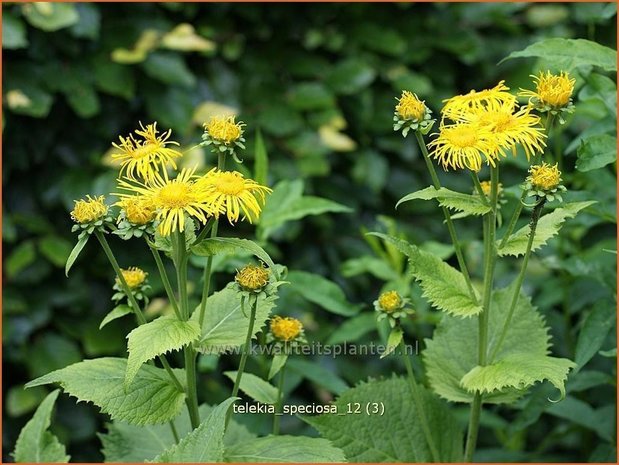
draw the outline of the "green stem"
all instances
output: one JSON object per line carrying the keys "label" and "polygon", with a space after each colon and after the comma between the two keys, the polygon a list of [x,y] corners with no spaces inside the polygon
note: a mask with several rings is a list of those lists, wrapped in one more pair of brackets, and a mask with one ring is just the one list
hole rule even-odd
{"label": "green stem", "polygon": [[[474,302],[477,302],[477,297],[473,287],[460,244],[458,240],[454,224],[450,214],[446,207],[441,207],[444,215],[450,236],[456,255],[460,269],[465,279],[469,293]],[[429,172],[434,186],[437,190],[441,188],[441,185],[433,165],[430,159],[428,151],[422,135],[419,131],[415,131],[417,141],[426,163]]]}
{"label": "green stem", "polygon": [[474,186],[481,200],[484,205],[489,205],[488,199],[482,188],[477,172],[470,170],[470,174],[474,184]]}
{"label": "green stem", "polygon": [[[484,218],[485,225],[484,242],[484,282],[482,310],[478,317],[478,362],[479,366],[486,366],[487,360],[488,331],[490,306],[493,285],[494,271],[496,260],[496,246],[495,241],[498,186],[499,181],[498,166],[491,168],[491,192],[490,196],[491,210]],[[479,427],[479,421],[483,400],[480,392],[476,392],[472,403],[464,458],[465,462],[470,462],[475,451]]]}
{"label": "green stem", "polygon": [[147,243],[151,251],[154,258],[165,289],[166,293],[171,304],[178,319],[182,320],[179,308],[173,290],[163,263],[160,255],[157,249],[147,239]]}
{"label": "green stem", "polygon": [[180,442],[180,439],[175,425],[173,420],[170,420],[169,423],[176,445],[177,444]]}
{"label": "green stem", "polygon": [[[248,356],[251,349],[251,343],[257,306],[257,299],[253,299],[253,302],[250,302],[251,310],[249,320],[249,324],[245,342],[235,381],[232,392],[231,397],[236,397],[238,394],[242,377]],[[241,312],[244,313],[244,297],[241,297]],[[229,410],[226,420],[226,426],[229,421],[232,410]]]}
{"label": "green stem", "polygon": [[214,217],[210,217],[207,221],[207,222],[198,235],[195,240],[194,245],[196,245],[203,241],[211,230],[213,226],[215,219]]}
{"label": "green stem", "polygon": [[[173,240],[172,239],[174,263],[176,269],[180,308],[180,313],[184,321],[189,320],[190,314],[188,302],[187,283],[187,264],[188,260],[185,235],[184,231],[177,231]],[[192,428],[194,429],[198,427],[200,423],[197,395],[196,358],[194,347],[190,344],[184,348],[184,359],[187,383],[187,395],[186,402],[190,418]]]}
{"label": "green stem", "polygon": [[[139,325],[145,324],[147,321],[139,305],[125,280],[119,265],[105,237],[101,231],[96,230],[95,234],[101,245],[117,276],[135,314]],[[166,358],[162,354],[159,359],[175,385],[180,391],[184,391],[184,388],[172,370]]]}
{"label": "green stem", "polygon": [[273,435],[279,435],[280,416],[282,408],[283,394],[283,389],[285,373],[285,364],[281,369],[279,377],[278,388],[278,393],[276,406],[276,410],[274,415],[273,424]]}
{"label": "green stem", "polygon": [[[211,275],[212,273],[213,256],[211,255],[207,258],[207,262],[204,268],[203,275],[203,286],[199,312],[199,324],[201,328],[204,321],[206,306],[210,290]],[[225,168],[226,154],[220,152],[218,155],[218,170],[222,171]],[[217,217],[213,221],[211,231],[211,238],[217,237],[218,231],[219,221]],[[202,237],[202,231],[200,235]]]}
{"label": "green stem", "polygon": [[522,194],[514,212],[512,216],[502,239],[498,248],[503,248],[507,242],[513,231],[522,211],[523,207],[523,202],[527,193],[525,189]]}
{"label": "green stem", "polygon": [[400,347],[402,351],[405,366],[407,371],[410,388],[418,415],[424,436],[429,447],[433,463],[434,462],[441,462],[440,457],[432,436],[429,426],[424,407],[424,403],[419,390],[414,374],[411,362],[406,352],[406,347],[404,343],[404,339],[402,339],[400,343]]}
{"label": "green stem", "polygon": [[511,322],[520,293],[528,265],[528,263],[531,253],[537,226],[545,202],[545,198],[542,198],[534,208],[531,216],[529,237],[526,250],[521,268],[518,276],[516,280],[515,288],[511,300],[506,319],[499,337],[490,357],[490,363],[492,363],[500,348],[505,338]]}

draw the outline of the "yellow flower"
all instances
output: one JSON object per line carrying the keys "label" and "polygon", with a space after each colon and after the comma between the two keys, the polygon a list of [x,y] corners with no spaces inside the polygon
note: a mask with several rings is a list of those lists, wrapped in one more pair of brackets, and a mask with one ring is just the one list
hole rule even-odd
{"label": "yellow flower", "polygon": [[[514,104],[506,104],[490,109],[478,109],[461,115],[462,120],[487,128],[492,132],[497,145],[497,149],[511,150],[514,155],[516,154],[516,146],[521,144],[528,159],[537,152],[542,152],[546,146],[544,129],[540,126],[540,118],[530,113],[531,107],[526,107],[516,110]],[[502,150],[501,155],[505,156]]]}
{"label": "yellow flower", "polygon": [[105,217],[107,214],[109,208],[104,202],[105,198],[104,196],[94,197],[87,195],[86,199],[76,200],[74,208],[71,213],[71,217],[76,223],[84,224],[96,221]]}
{"label": "yellow flower", "polygon": [[[490,196],[491,194],[491,182],[489,181],[481,181],[480,183],[482,191],[486,196]],[[502,183],[499,183],[498,186],[497,193],[500,193],[502,190]]]}
{"label": "yellow flower", "polygon": [[265,194],[273,192],[270,188],[260,185],[256,181],[249,179],[245,179],[241,173],[234,171],[221,171],[216,168],[214,168],[196,182],[198,186],[209,194],[214,207],[215,215],[225,212],[230,223],[238,221],[241,211],[250,223],[259,217],[262,209],[261,204],[265,203]]}
{"label": "yellow flower", "polygon": [[294,318],[276,316],[270,320],[270,329],[274,337],[282,341],[288,342],[293,340],[301,334],[303,327],[300,321]]}
{"label": "yellow flower", "polygon": [[131,223],[135,225],[143,225],[154,220],[156,212],[156,209],[151,198],[141,195],[136,195],[125,198],[116,204],[125,211],[125,218]]}
{"label": "yellow flower", "polygon": [[542,165],[532,165],[529,170],[530,175],[528,179],[534,189],[545,191],[551,191],[558,187],[561,182],[561,173],[558,168],[558,164],[552,165],[542,162]]}
{"label": "yellow flower", "polygon": [[[120,137],[120,144],[113,144],[113,146],[122,152],[112,154],[111,157],[120,161],[121,165],[120,174],[124,174],[130,179],[136,180],[136,176],[140,176],[145,179],[152,179],[156,173],[158,173],[160,168],[165,172],[166,165],[170,164],[173,168],[177,168],[174,159],[182,156],[182,154],[176,150],[166,147],[168,145],[179,145],[176,141],[168,141],[171,134],[171,129],[157,136],[159,131],[155,128],[157,123],[150,124],[145,127],[140,123],[141,129],[134,131],[138,137],[131,134],[126,138]],[[140,136],[142,140],[138,139]]]}
{"label": "yellow flower", "polygon": [[241,122],[236,123],[234,115],[229,117],[212,117],[210,121],[204,124],[204,128],[212,139],[228,145],[237,140],[242,136],[243,131]]}
{"label": "yellow flower", "polygon": [[452,168],[459,169],[467,168],[474,171],[481,170],[482,156],[485,156],[487,162],[494,167],[498,146],[496,138],[488,128],[472,123],[461,123],[459,124],[441,126],[438,137],[429,143],[428,147],[433,149],[433,157],[439,160],[444,169]]}
{"label": "yellow flower", "polygon": [[385,292],[380,295],[378,301],[380,308],[386,313],[392,313],[402,307],[403,301],[399,294],[394,290]]}
{"label": "yellow flower", "polygon": [[409,91],[403,91],[401,96],[398,100],[395,110],[400,117],[404,119],[422,120],[426,112],[426,107],[424,103],[418,99],[417,95],[412,93]]}
{"label": "yellow flower", "polygon": [[[148,273],[144,272],[144,271],[137,267],[131,267],[128,269],[121,269],[121,273],[127,284],[130,289],[135,289],[142,285],[146,280]],[[118,278],[116,278],[116,282],[120,285],[120,282]]]}
{"label": "yellow flower", "polygon": [[243,290],[252,291],[260,290],[266,286],[268,282],[270,273],[268,269],[260,266],[247,265],[237,272],[234,280],[240,285]]}
{"label": "yellow flower", "polygon": [[184,231],[185,219],[185,213],[205,223],[208,217],[216,213],[210,197],[204,190],[198,187],[194,181],[194,170],[183,169],[175,179],[169,179],[165,170],[163,178],[159,173],[155,173],[153,178],[144,183],[119,180],[119,189],[133,193],[131,194],[117,194],[124,200],[138,194],[148,198],[157,210],[156,218],[161,221],[158,228],[161,235],[167,236],[176,231]]}
{"label": "yellow flower", "polygon": [[462,115],[473,110],[484,109],[496,109],[504,105],[513,105],[516,101],[516,97],[509,93],[509,88],[504,85],[504,81],[500,81],[494,88],[478,91],[472,90],[467,94],[460,95],[444,100],[445,104],[441,112],[444,118],[448,118],[454,121],[459,121]]}
{"label": "yellow flower", "polygon": [[548,71],[546,73],[540,72],[539,76],[531,75],[535,82],[536,86],[536,91],[525,90],[521,89],[520,96],[529,97],[529,101],[535,105],[537,103],[548,106],[555,109],[564,107],[568,105],[574,89],[575,79],[570,77],[567,72],[562,72],[558,75],[554,75]]}

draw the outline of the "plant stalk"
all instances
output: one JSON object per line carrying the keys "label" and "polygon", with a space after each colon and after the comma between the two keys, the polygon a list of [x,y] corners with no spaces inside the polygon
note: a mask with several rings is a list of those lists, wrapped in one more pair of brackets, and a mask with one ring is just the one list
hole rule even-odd
{"label": "plant stalk", "polygon": [[[478,302],[471,280],[462,251],[450,213],[446,207],[441,207],[443,212],[450,236],[455,252],[460,269],[465,279],[470,296],[474,302]],[[437,190],[441,188],[441,185],[433,165],[430,159],[428,151],[422,135],[419,131],[415,131],[416,138],[420,149],[422,153],[432,180],[434,186]]]}
{"label": "plant stalk", "polygon": [[147,243],[151,251],[156,263],[159,272],[168,298],[174,310],[176,316],[179,320],[183,320],[182,319],[176,298],[175,299],[174,293],[162,260],[158,250],[147,240]]}
{"label": "plant stalk", "polygon": [[404,339],[402,339],[400,343],[405,366],[407,371],[410,388],[415,406],[417,411],[424,436],[428,445],[433,462],[441,462],[440,457],[430,430],[428,420],[425,412],[424,405],[414,374],[411,362],[406,352],[406,347],[404,343]]}
{"label": "plant stalk", "polygon": [[507,316],[499,337],[490,356],[490,362],[491,364],[504,341],[516,307],[528,265],[528,263],[531,253],[538,222],[545,202],[545,198],[542,198],[536,205],[533,210],[530,222],[530,232],[526,250],[518,277],[517,276],[514,292],[510,304]]}
{"label": "plant stalk", "polygon": [[512,216],[502,239],[498,248],[503,248],[507,242],[513,231],[522,211],[523,207],[523,202],[526,196],[526,189],[522,194],[514,212]]}
{"label": "plant stalk", "polygon": [[274,415],[273,424],[273,435],[278,435],[280,426],[280,419],[282,407],[283,395],[283,389],[285,374],[285,364],[281,369],[279,377],[278,388],[278,393],[276,406],[276,410]]}

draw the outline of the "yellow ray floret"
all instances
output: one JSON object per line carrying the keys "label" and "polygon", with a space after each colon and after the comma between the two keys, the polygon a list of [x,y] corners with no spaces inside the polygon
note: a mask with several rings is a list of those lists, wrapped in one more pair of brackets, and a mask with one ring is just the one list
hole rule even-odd
{"label": "yellow ray floret", "polygon": [[505,86],[504,81],[500,81],[494,88],[478,91],[472,90],[466,94],[455,96],[449,99],[444,100],[445,104],[441,112],[444,119],[447,118],[457,122],[461,120],[462,115],[474,110],[483,109],[497,109],[504,105],[514,105],[516,101],[516,97],[509,92],[509,88]]}
{"label": "yellow ray floret", "polygon": [[[131,267],[127,269],[121,269],[122,276],[130,289],[135,289],[142,285],[146,280],[148,274],[141,269],[137,267]],[[119,278],[116,278],[116,283],[120,284]]]}
{"label": "yellow ray floret", "polygon": [[499,107],[491,109],[486,108],[474,110],[461,116],[462,120],[490,130],[497,144],[498,154],[505,156],[505,151],[511,151],[515,156],[517,144],[522,146],[528,159],[537,153],[542,153],[546,145],[546,135],[543,128],[540,124],[540,118],[530,112],[531,108],[525,107],[518,110],[512,104],[505,104]]}
{"label": "yellow ray floret", "polygon": [[403,301],[399,294],[394,290],[382,293],[379,297],[378,301],[380,308],[386,313],[392,313],[396,310],[400,309],[403,305]]}
{"label": "yellow ray floret", "polygon": [[498,147],[496,138],[489,128],[473,123],[462,123],[458,124],[441,126],[438,137],[429,143],[428,147],[433,149],[432,156],[440,162],[444,169],[462,169],[467,168],[474,171],[479,171],[484,157],[487,163],[495,166]]}
{"label": "yellow ray floret", "polygon": [[175,179],[169,179],[166,171],[162,176],[156,172],[153,178],[142,183],[123,179],[119,180],[119,188],[132,194],[118,194],[123,200],[136,194],[144,196],[152,202],[157,211],[156,218],[161,221],[158,227],[160,234],[167,236],[176,231],[184,231],[185,225],[185,213],[205,224],[208,217],[215,214],[215,207],[211,200],[211,196],[196,185],[194,173],[196,168],[189,170],[184,168]]}
{"label": "yellow ray floret", "polygon": [[242,123],[235,122],[235,117],[232,116],[228,117],[212,117],[209,122],[204,124],[204,128],[211,138],[228,145],[237,140],[241,137],[243,132],[242,127]]}
{"label": "yellow ray floret", "polygon": [[527,97],[532,104],[538,103],[542,105],[547,105],[555,109],[564,107],[568,105],[574,89],[575,79],[570,77],[567,72],[562,72],[557,75],[547,72],[540,72],[538,76],[531,75],[535,82],[536,86],[535,91],[521,89],[520,96]]}
{"label": "yellow ray floret", "polygon": [[171,129],[159,135],[155,123],[144,126],[140,122],[141,129],[135,130],[135,135],[131,134],[125,138],[121,136],[119,145],[114,142],[113,146],[120,151],[111,155],[113,159],[118,160],[121,165],[120,174],[134,180],[139,176],[144,179],[151,179],[161,170],[165,171],[167,165],[177,168],[174,159],[183,156],[179,151],[167,147],[167,145],[180,145],[176,142],[168,140],[171,134]]}
{"label": "yellow ray floret", "polygon": [[208,194],[213,205],[217,216],[224,211],[231,225],[238,221],[241,214],[251,223],[259,217],[267,194],[273,192],[270,188],[261,185],[250,179],[245,179],[241,173],[234,171],[221,171],[215,168],[197,180],[197,185]]}
{"label": "yellow ray floret", "polygon": [[116,204],[124,210],[126,219],[131,223],[135,225],[143,225],[154,220],[156,213],[156,209],[152,199],[143,195],[135,195],[130,197],[125,198]]}
{"label": "yellow ray floret", "polygon": [[71,213],[71,218],[76,222],[82,224],[90,223],[98,220],[106,216],[109,208],[104,202],[105,198],[104,196],[93,197],[87,195],[86,199],[76,200],[74,208]]}
{"label": "yellow ray floret", "polygon": [[528,180],[529,180],[534,188],[543,191],[550,191],[556,188],[561,182],[561,173],[558,168],[558,164],[551,165],[544,162],[540,165],[534,165],[530,167]]}
{"label": "yellow ray floret", "polygon": [[298,337],[303,329],[301,322],[297,319],[289,317],[284,317],[276,316],[270,320],[270,330],[274,337],[279,340],[288,342],[293,340]]}
{"label": "yellow ray floret", "polygon": [[397,99],[398,103],[395,108],[396,111],[399,116],[404,119],[423,120],[426,110],[424,102],[420,101],[416,94],[414,94],[409,91],[403,91],[401,97]]}
{"label": "yellow ray floret", "polygon": [[257,291],[263,288],[267,285],[269,279],[270,273],[268,269],[261,266],[247,265],[237,272],[235,276],[235,280],[244,290],[251,291]]}

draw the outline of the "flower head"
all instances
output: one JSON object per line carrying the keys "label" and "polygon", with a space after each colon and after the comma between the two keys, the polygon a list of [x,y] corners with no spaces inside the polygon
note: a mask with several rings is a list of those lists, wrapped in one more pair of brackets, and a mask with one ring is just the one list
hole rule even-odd
{"label": "flower head", "polygon": [[[144,284],[147,278],[148,274],[141,269],[137,267],[131,267],[127,269],[121,269],[122,276],[130,289],[133,290],[139,287]],[[117,283],[120,283],[119,279],[116,277]]]}
{"label": "flower head", "polygon": [[489,108],[479,108],[460,115],[461,120],[473,123],[490,130],[496,143],[496,149],[497,153],[505,156],[504,151],[511,151],[515,156],[517,144],[522,146],[528,159],[537,153],[542,152],[546,146],[546,136],[538,116],[531,114],[529,107],[517,109],[513,103]]}
{"label": "flower head", "polygon": [[382,311],[388,313],[392,313],[402,307],[403,301],[399,294],[394,290],[385,292],[379,296],[378,303]]}
{"label": "flower head", "polygon": [[545,73],[540,71],[539,76],[531,75],[535,82],[536,86],[536,91],[525,90],[521,90],[520,95],[524,97],[528,97],[531,104],[535,107],[541,110],[559,109],[569,106],[575,83],[575,79],[570,77],[568,73],[564,72],[555,75],[548,71]]}
{"label": "flower head", "polygon": [[246,291],[253,292],[260,291],[269,283],[270,271],[262,266],[247,265],[236,273],[235,280],[242,289]]}
{"label": "flower head", "polygon": [[[480,182],[481,188],[482,190],[485,195],[489,197],[491,194],[491,182],[489,181],[482,181]],[[499,196],[503,189],[502,184],[503,183],[499,183],[497,187],[498,187],[497,192]]]}
{"label": "flower head", "polygon": [[74,208],[71,213],[71,218],[77,223],[82,224],[86,224],[98,221],[106,217],[109,207],[104,203],[105,197],[102,195],[97,197],[93,197],[87,195],[86,199],[76,200]]}
{"label": "flower head", "polygon": [[111,154],[113,159],[119,160],[121,164],[120,175],[124,174],[130,179],[135,180],[137,175],[145,179],[151,179],[161,170],[165,171],[166,165],[170,164],[173,168],[177,168],[174,159],[183,156],[179,151],[167,147],[167,145],[179,145],[177,142],[168,140],[171,134],[171,129],[159,135],[156,126],[157,123],[150,124],[145,127],[140,122],[140,129],[135,131],[135,135],[131,134],[125,138],[121,136],[119,144],[114,143],[113,146],[121,152]]}
{"label": "flower head", "polygon": [[488,127],[484,127],[474,123],[460,123],[458,124],[441,126],[438,137],[429,143],[428,147],[433,149],[433,157],[439,160],[444,169],[462,169],[467,168],[474,171],[480,171],[483,155],[489,164],[495,166],[499,146],[496,138]]}
{"label": "flower head", "polygon": [[130,197],[125,197],[124,199],[117,203],[123,210],[125,219],[134,225],[144,225],[154,220],[156,215],[156,208],[151,198],[143,195],[135,195]]}
{"label": "flower head", "polygon": [[516,97],[509,93],[509,88],[505,86],[504,81],[500,81],[495,87],[479,91],[471,90],[469,93],[460,95],[444,100],[445,104],[441,112],[444,118],[450,119],[454,121],[458,121],[463,113],[467,113],[473,110],[486,109],[490,110],[498,108],[506,104],[513,105],[516,101]]}
{"label": "flower head", "polygon": [[156,209],[156,219],[161,221],[158,228],[161,235],[167,236],[176,231],[184,231],[185,225],[185,213],[205,224],[208,217],[217,213],[212,202],[212,196],[199,187],[194,180],[194,170],[183,169],[174,179],[170,179],[164,170],[162,177],[159,173],[155,173],[154,177],[144,183],[136,182],[129,182],[123,179],[119,180],[119,189],[130,192],[132,194],[117,194],[124,200],[138,194],[143,196],[150,200]]}
{"label": "flower head", "polygon": [[398,104],[396,105],[395,110],[400,117],[404,119],[418,120],[422,120],[426,111],[426,106],[417,96],[409,91],[403,91],[401,96],[398,100]]}
{"label": "flower head", "polygon": [[232,224],[238,221],[241,213],[251,222],[259,217],[265,200],[265,195],[272,192],[270,188],[261,185],[250,179],[245,179],[241,173],[234,171],[221,171],[215,168],[197,180],[196,184],[210,197],[215,216],[225,212],[229,222]]}
{"label": "flower head", "polygon": [[212,117],[209,122],[204,124],[205,131],[210,137],[212,139],[228,145],[238,140],[243,134],[243,124],[240,122],[236,123],[234,115],[229,117]]}
{"label": "flower head", "polygon": [[530,167],[529,172],[530,175],[528,179],[536,190],[550,191],[560,185],[561,181],[561,173],[558,168],[558,164],[552,165],[542,162],[542,165],[534,165]]}
{"label": "flower head", "polygon": [[302,335],[303,330],[303,326],[299,320],[295,318],[276,316],[270,320],[270,330],[275,339],[284,342],[290,342]]}

